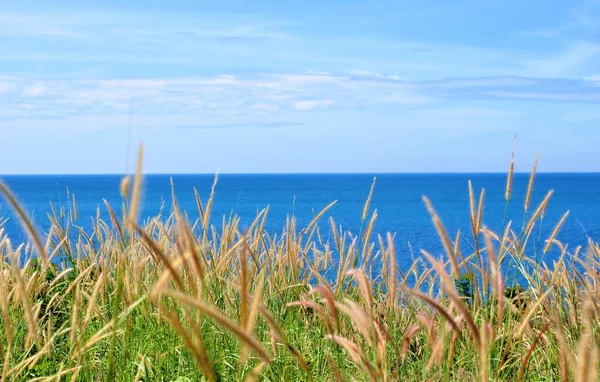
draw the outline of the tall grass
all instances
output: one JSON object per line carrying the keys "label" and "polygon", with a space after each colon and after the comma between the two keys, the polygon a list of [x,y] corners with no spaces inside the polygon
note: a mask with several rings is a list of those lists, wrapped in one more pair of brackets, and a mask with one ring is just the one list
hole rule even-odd
{"label": "tall grass", "polygon": [[[491,232],[483,220],[484,190],[478,193],[468,184],[473,252],[462,253],[459,233],[451,237],[434,207],[435,201],[423,198],[445,251],[441,258],[424,250],[409,270],[398,270],[393,236],[372,236],[377,211],[370,211],[372,188],[361,216],[364,226],[358,238],[340,230],[332,218],[322,227],[319,222],[331,204],[302,229],[291,216],[277,236],[264,229],[269,210],[261,211],[246,231],[241,231],[239,218],[233,214],[219,225],[210,222],[215,186],[205,204],[195,190],[200,219],[191,223],[174,198],[171,213],[140,223],[142,178],[141,151],[131,191],[129,177],[122,184],[123,204],[119,213],[105,201],[109,221],[96,217],[89,233],[79,229],[71,217],[77,215],[74,201],[69,214],[56,209],[50,217],[51,227],[45,240],[38,235],[12,192],[0,182],[0,190],[21,220],[33,243],[13,244],[0,227],[0,332],[0,380],[116,380],[131,381],[154,380],[271,380],[433,380],[562,380],[597,381],[598,377],[600,246],[590,241],[588,248],[570,248],[556,239],[567,213],[557,224],[542,251],[557,247],[562,256],[551,264],[527,258],[526,249],[549,204],[551,192],[533,211],[519,232],[508,221],[503,232]],[[505,261],[527,282],[521,289],[503,275]],[[534,179],[532,173],[524,209],[528,213]],[[511,197],[513,160],[505,194],[508,203]],[[373,277],[374,263],[381,265],[379,274]]]}

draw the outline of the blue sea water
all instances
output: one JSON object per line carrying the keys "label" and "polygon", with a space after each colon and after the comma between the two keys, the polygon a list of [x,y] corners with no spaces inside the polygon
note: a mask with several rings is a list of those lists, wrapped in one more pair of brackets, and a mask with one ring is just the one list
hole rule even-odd
{"label": "blue sea water", "polygon": [[[523,207],[529,174],[515,174],[511,201],[507,207],[504,199],[506,175],[500,174],[324,174],[320,175],[221,175],[218,181],[212,221],[220,225],[222,216],[234,211],[241,217],[242,227],[248,226],[260,209],[270,206],[267,228],[273,232],[281,232],[287,215],[296,215],[299,227],[305,226],[324,207],[336,199],[336,204],[327,216],[333,216],[337,224],[356,234],[360,232],[362,210],[374,177],[376,182],[370,210],[377,209],[378,217],[375,227],[375,233],[395,232],[399,267],[406,269],[412,263],[411,254],[418,256],[420,248],[436,254],[442,253],[439,239],[422,200],[423,195],[428,196],[452,236],[460,228],[464,238],[460,245],[464,253],[470,252],[472,244],[469,216],[468,181],[472,181],[477,196],[483,187],[485,191],[484,225],[500,233],[508,220],[512,220],[513,227],[518,228],[523,224]],[[68,192],[76,197],[79,214],[78,224],[85,228],[89,228],[99,206],[103,217],[108,217],[102,199],[107,200],[117,211],[122,202],[119,190],[122,177],[118,175],[88,175],[84,176],[8,176],[0,177],[15,193],[42,232],[46,231],[49,225],[47,215],[50,211],[50,203],[66,206]],[[585,246],[589,237],[600,241],[600,174],[536,174],[531,211],[535,208],[549,190],[553,189],[554,193],[542,225],[536,229],[540,236],[532,239],[534,245],[541,246],[565,211],[570,210],[570,215],[557,238],[574,248],[578,245]],[[209,198],[213,175],[146,175],[144,185],[142,217],[155,216],[164,204],[166,212],[170,209],[172,177],[180,209],[186,211],[191,219],[195,219],[198,214],[193,188],[197,188],[204,202]],[[9,218],[3,227],[14,243],[27,239],[5,200],[0,198],[0,215]],[[328,221],[323,221],[323,233],[330,233]]]}

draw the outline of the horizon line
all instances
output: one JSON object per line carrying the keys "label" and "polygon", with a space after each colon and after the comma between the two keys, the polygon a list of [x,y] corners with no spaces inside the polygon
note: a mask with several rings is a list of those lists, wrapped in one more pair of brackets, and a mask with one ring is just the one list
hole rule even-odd
{"label": "horizon line", "polygon": [[[145,176],[213,176],[217,175],[258,176],[303,175],[401,175],[508,175],[508,172],[500,171],[490,171],[486,172],[472,171],[466,171],[444,172],[437,171],[405,172],[286,172],[220,172],[183,173],[149,172],[141,174]],[[0,177],[50,176],[118,176],[135,175],[135,173],[38,173],[17,173],[13,174],[0,174]],[[570,174],[579,175],[600,175],[600,171],[536,171],[536,174],[547,174],[566,175]],[[514,171],[513,174],[518,175],[530,175],[531,171]]]}

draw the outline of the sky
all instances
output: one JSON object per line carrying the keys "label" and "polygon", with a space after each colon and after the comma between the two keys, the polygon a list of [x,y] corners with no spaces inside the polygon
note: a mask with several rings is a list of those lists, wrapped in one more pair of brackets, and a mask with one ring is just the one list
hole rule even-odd
{"label": "sky", "polygon": [[65,0],[61,2],[25,1],[0,2],[0,174],[123,173],[133,171],[138,144],[144,142],[144,170],[148,173],[234,173],[389,172],[506,172],[514,138],[518,133],[516,170],[528,172],[539,149],[541,171],[600,171],[600,0],[560,1],[537,0],[475,1],[326,1],[213,1],[151,0],[86,2]]}

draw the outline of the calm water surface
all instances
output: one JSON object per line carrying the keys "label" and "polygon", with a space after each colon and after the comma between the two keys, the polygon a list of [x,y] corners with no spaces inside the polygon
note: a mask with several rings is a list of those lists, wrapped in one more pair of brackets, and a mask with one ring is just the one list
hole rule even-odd
{"label": "calm water surface", "polygon": [[[213,212],[213,222],[220,222],[222,216],[234,211],[242,218],[242,227],[247,226],[261,209],[270,206],[267,228],[271,231],[280,233],[287,215],[296,215],[300,227],[307,224],[317,212],[334,200],[338,201],[329,214],[345,229],[357,234],[361,227],[361,213],[373,179],[378,177],[370,209],[377,209],[379,217],[375,227],[377,233],[395,232],[399,265],[405,269],[411,262],[411,247],[416,255],[421,248],[439,254],[441,250],[438,238],[422,200],[422,195],[428,195],[450,232],[460,229],[465,235],[462,246],[464,252],[468,252],[472,243],[470,236],[468,191],[467,182],[471,180],[478,195],[481,188],[486,188],[484,222],[491,229],[501,231],[506,221],[512,220],[513,227],[521,227],[523,219],[523,205],[528,179],[527,174],[516,174],[514,181],[512,200],[507,209],[504,199],[506,176],[500,174],[389,174],[361,175],[221,175],[216,189],[216,197]],[[75,195],[79,214],[79,224],[88,229],[99,205],[103,217],[107,216],[102,200],[106,199],[117,209],[120,205],[119,187],[121,176],[116,175],[86,176],[8,176],[0,177],[16,194],[41,231],[48,230],[49,203],[66,206],[69,193]],[[553,189],[554,194],[540,231],[542,237],[533,241],[539,247],[565,211],[570,210],[570,217],[557,237],[571,246],[585,245],[588,236],[600,241],[600,174],[537,174],[532,202],[532,210],[542,200],[548,190]],[[193,190],[196,186],[204,202],[208,198],[213,180],[212,175],[173,175],[178,204],[193,219],[198,216]],[[148,175],[145,179],[142,217],[156,216],[164,203],[165,211],[169,210],[171,200],[170,175]],[[24,233],[3,198],[0,202],[0,215],[9,218],[4,227],[13,242],[24,240]],[[329,224],[324,220],[323,232],[329,234]]]}

